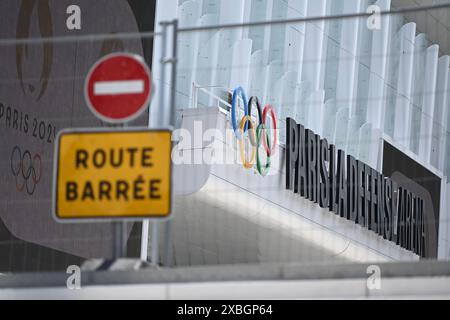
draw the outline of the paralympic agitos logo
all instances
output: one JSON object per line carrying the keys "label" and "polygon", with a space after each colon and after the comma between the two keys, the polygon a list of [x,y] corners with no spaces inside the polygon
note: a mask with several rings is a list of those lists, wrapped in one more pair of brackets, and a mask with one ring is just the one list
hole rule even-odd
{"label": "paralympic agitos logo", "polygon": [[[239,143],[240,156],[244,167],[248,169],[254,168],[256,158],[256,169],[262,176],[266,176],[270,169],[271,163],[271,158],[275,152],[277,144],[277,123],[274,109],[271,104],[266,104],[262,110],[258,97],[253,96],[248,100],[242,87],[238,87],[233,91],[231,107],[231,120],[234,133]],[[243,101],[244,115],[237,126],[236,111],[239,95]],[[251,154],[249,159],[246,155],[245,146],[245,133],[247,133],[251,146]],[[256,125],[252,117],[251,112],[254,104],[257,109],[257,113],[258,125]],[[262,163],[260,152],[261,144],[266,156],[266,164]],[[267,117],[270,112],[272,127],[270,128],[266,125]],[[273,131],[273,141],[272,139],[270,131]]]}

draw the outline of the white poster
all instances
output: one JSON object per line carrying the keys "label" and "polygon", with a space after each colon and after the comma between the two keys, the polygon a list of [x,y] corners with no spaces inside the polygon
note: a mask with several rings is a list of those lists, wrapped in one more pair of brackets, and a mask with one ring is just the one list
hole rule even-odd
{"label": "white poster", "polygon": [[[92,65],[101,57],[111,52],[122,51],[143,55],[141,38],[120,38],[72,41],[63,40],[61,37],[124,32],[138,32],[138,24],[127,0],[1,0],[0,5],[0,39],[30,39],[25,43],[1,43],[0,48],[0,175],[1,185],[0,216],[4,224],[14,237],[81,257],[109,257],[112,253],[112,234],[113,227],[111,223],[84,224],[60,224],[54,221],[51,211],[51,200],[54,144],[57,132],[63,128],[76,127],[96,127],[104,125],[91,112],[84,101],[83,88],[85,77]],[[78,5],[80,18],[78,26],[73,14],[77,12],[67,8]],[[148,118],[144,115],[130,125],[146,125]],[[57,41],[42,41],[38,38],[56,37]]]}

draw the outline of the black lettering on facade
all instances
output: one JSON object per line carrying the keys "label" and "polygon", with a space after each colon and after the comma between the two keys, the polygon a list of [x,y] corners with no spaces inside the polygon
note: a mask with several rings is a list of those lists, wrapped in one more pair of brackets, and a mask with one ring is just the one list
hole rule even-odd
{"label": "black lettering on facade", "polygon": [[298,194],[298,178],[299,174],[298,165],[299,147],[298,140],[298,126],[292,118],[287,118],[286,123],[287,128],[286,141],[286,189],[295,191],[293,192]]}
{"label": "black lettering on facade", "polygon": [[314,202],[317,202],[317,174],[316,170],[317,166],[316,149],[316,137],[313,131],[309,130],[306,130],[307,142],[307,159],[308,157],[307,164],[308,162],[307,168],[308,176],[307,174],[308,188],[308,192],[309,196],[308,199]]}
{"label": "black lettering on facade", "polygon": [[358,173],[357,168],[357,163],[355,158],[351,155],[347,155],[347,174],[348,178],[347,183],[348,215],[349,219],[358,224],[358,214],[357,216],[358,208],[358,198],[357,177]]}
{"label": "black lettering on facade", "polygon": [[308,186],[307,173],[307,152],[305,136],[305,130],[303,126],[299,124],[298,129],[298,148],[299,152],[298,161],[298,185],[299,183],[298,189],[301,196],[308,198],[309,196],[308,190],[309,190]]}
{"label": "black lettering on facade", "polygon": [[364,193],[365,191],[364,202],[365,222],[365,226],[367,226],[370,231],[371,215],[370,209],[371,203],[371,175],[372,169],[369,165],[365,164],[365,168],[364,171],[365,175],[364,178],[365,182],[365,186]]}
{"label": "black lettering on facade", "polygon": [[393,196],[392,183],[391,179],[387,178],[385,179],[384,180],[384,203],[383,226],[383,237],[388,240],[392,241],[392,218]]}
{"label": "black lettering on facade", "polygon": [[330,193],[329,184],[329,178],[327,167],[327,162],[329,162],[329,154],[328,150],[329,146],[327,141],[328,140],[324,139],[320,141],[320,164],[319,197],[319,203],[320,207],[324,208],[328,208],[329,204]]}
{"label": "black lettering on facade", "polygon": [[345,154],[343,150],[338,150],[337,173],[337,192],[338,210],[338,214],[342,217],[347,218],[347,188],[345,174]]}
{"label": "black lettering on facade", "polygon": [[372,167],[371,171],[370,182],[370,214],[371,212],[369,230],[373,230],[373,231],[377,232],[378,226],[378,172],[374,169]]}
{"label": "black lettering on facade", "polygon": [[[305,198],[318,203],[320,207],[327,208],[332,212],[348,219],[413,252],[421,256],[425,256],[425,243],[426,235],[423,199],[414,194],[403,187],[399,188],[396,183],[361,161],[357,160],[350,155],[346,156],[344,152],[304,127],[291,118],[287,118],[286,147],[286,189],[291,190]],[[158,181],[152,180],[149,185],[149,194],[151,198],[158,197]],[[142,164],[149,164],[150,157],[142,155]]]}
{"label": "black lettering on facade", "polygon": [[330,145],[329,150],[329,177],[330,197],[329,210],[334,213],[338,215],[338,208],[337,185],[336,172],[337,168],[336,161],[336,148],[334,145]]}
{"label": "black lettering on facade", "polygon": [[357,183],[358,193],[357,191],[358,198],[357,202],[358,214],[358,222],[362,227],[366,226],[365,221],[365,209],[364,205],[365,191],[366,184],[365,173],[365,164],[357,159]]}

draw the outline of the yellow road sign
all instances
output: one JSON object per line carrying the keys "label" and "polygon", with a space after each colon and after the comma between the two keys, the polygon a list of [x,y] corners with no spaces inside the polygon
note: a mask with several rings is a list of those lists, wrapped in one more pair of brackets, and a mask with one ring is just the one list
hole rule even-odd
{"label": "yellow road sign", "polygon": [[53,204],[54,214],[58,220],[120,218],[164,218],[169,216],[171,208],[171,132],[167,130],[148,130],[144,129],[134,130],[89,130],[82,131],[62,131],[58,136],[55,157]]}

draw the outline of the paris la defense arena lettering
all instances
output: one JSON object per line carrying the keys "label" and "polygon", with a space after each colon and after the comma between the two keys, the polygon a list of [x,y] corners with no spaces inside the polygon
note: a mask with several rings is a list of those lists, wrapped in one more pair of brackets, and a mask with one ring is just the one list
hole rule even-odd
{"label": "paris la defense arena lettering", "polygon": [[422,257],[425,257],[425,237],[424,200],[405,188],[398,187],[394,181],[380,173],[363,162],[354,158],[327,141],[291,118],[286,118],[286,188],[293,191],[342,217],[355,222],[404,248],[413,252]]}

